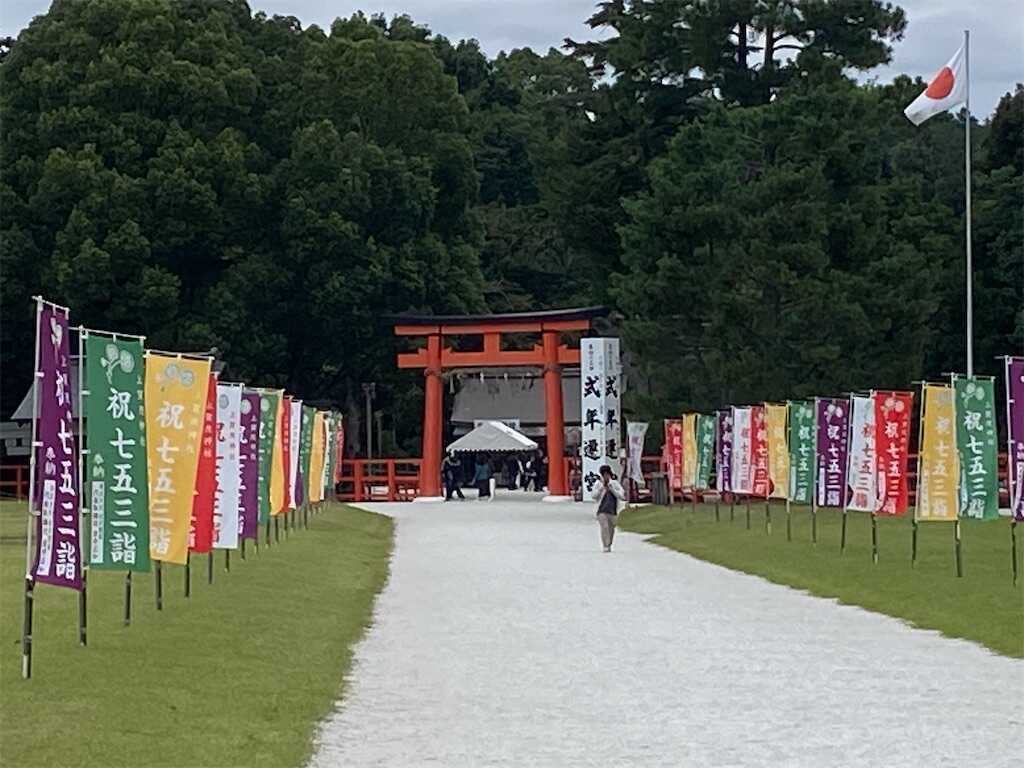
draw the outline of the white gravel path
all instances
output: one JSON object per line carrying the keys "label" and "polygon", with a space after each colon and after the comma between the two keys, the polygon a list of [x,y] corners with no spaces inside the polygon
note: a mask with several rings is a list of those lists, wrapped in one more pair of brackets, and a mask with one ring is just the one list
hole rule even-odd
{"label": "white gravel path", "polygon": [[976,645],[909,627],[896,620],[815,597],[648,544],[640,536],[618,533],[614,554],[600,553],[597,526],[587,505],[547,504],[519,499],[444,504],[364,505],[397,518],[397,537],[390,581],[378,599],[374,625],[358,649],[345,703],[322,724],[312,765],[321,768],[405,767],[748,766],[891,766],[1019,767],[1024,743],[1024,662],[998,656]]}

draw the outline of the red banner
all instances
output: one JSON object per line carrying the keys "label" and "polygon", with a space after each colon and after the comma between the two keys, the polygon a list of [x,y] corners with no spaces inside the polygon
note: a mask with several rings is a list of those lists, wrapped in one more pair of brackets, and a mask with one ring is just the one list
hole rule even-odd
{"label": "red banner", "polygon": [[904,515],[908,508],[908,488],[907,477],[911,412],[913,405],[913,394],[900,392],[882,392],[874,394],[877,449],[876,459],[879,484],[879,497],[883,501],[878,513],[888,515]]}
{"label": "red banner", "polygon": [[290,473],[291,461],[291,424],[292,398],[288,396],[282,396],[282,417],[280,423],[283,467],[284,487],[283,506],[274,514],[291,509],[296,505],[292,502],[293,490]]}
{"label": "red banner", "polygon": [[214,504],[216,489],[216,415],[217,391],[216,376],[211,374],[209,378],[203,422],[199,456],[189,535],[189,552],[206,553],[212,549]]}
{"label": "red banner", "polygon": [[768,436],[765,415],[765,408],[761,405],[751,406],[751,430],[752,434],[751,445],[751,465],[753,469],[753,488],[752,495],[767,498],[770,490],[768,459]]}
{"label": "red banner", "polygon": [[670,486],[675,489],[681,489],[683,470],[683,428],[682,421],[678,419],[667,419],[664,422],[665,440],[664,454],[668,471]]}

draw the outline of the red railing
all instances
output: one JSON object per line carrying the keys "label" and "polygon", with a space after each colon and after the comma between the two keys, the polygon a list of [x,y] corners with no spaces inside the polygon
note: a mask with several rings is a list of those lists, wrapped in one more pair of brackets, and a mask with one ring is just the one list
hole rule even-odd
{"label": "red railing", "polygon": [[421,458],[401,459],[382,458],[369,460],[363,459],[346,460],[342,462],[341,475],[338,488],[338,499],[342,501],[385,501],[389,502],[402,501],[410,501],[419,495],[419,477]]}
{"label": "red railing", "polygon": [[29,468],[27,464],[12,464],[8,465],[0,465],[0,497],[20,500],[28,498],[29,482]]}

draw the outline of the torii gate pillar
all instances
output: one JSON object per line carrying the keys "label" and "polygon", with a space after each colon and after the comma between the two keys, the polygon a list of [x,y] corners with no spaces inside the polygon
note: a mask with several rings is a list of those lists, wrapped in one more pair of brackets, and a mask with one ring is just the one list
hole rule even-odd
{"label": "torii gate pillar", "polygon": [[559,342],[559,334],[555,331],[543,331],[542,338],[544,361],[545,411],[547,442],[548,446],[548,477],[549,495],[554,496],[568,496],[567,480],[564,469],[564,424],[561,369],[558,352]]}
{"label": "torii gate pillar", "polygon": [[425,397],[422,439],[422,462],[420,474],[420,495],[427,497],[437,497],[441,495],[440,474],[442,447],[443,398],[443,389],[441,359],[441,338],[439,334],[431,334],[427,339],[427,366],[424,370],[425,382]]}

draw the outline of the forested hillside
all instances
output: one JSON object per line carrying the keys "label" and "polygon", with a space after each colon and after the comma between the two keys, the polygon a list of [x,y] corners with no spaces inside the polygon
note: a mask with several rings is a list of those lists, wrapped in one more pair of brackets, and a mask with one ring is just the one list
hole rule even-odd
{"label": "forested hillside", "polygon": [[[415,446],[419,417],[418,381],[394,370],[394,343],[380,315],[398,312],[486,312],[604,303],[619,312],[626,347],[645,375],[631,405],[644,415],[871,386],[906,387],[915,379],[963,368],[964,246],[963,123],[948,114],[915,129],[901,113],[923,86],[904,77],[889,85],[858,85],[852,76],[888,61],[908,22],[902,11],[878,0],[752,3],[602,2],[590,22],[598,42],[567,41],[564,52],[521,49],[487,58],[473,40],[455,43],[405,17],[337,19],[329,30],[256,13],[240,0],[62,0],[5,46],[0,67],[3,416],[30,382],[33,293],[71,305],[75,324],[143,333],[153,348],[220,351],[233,377],[355,407],[361,381],[375,380],[404,445]],[[996,372],[995,355],[1021,349],[1024,337],[1024,92],[1020,87],[975,127],[976,358],[980,372]]]}

